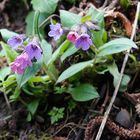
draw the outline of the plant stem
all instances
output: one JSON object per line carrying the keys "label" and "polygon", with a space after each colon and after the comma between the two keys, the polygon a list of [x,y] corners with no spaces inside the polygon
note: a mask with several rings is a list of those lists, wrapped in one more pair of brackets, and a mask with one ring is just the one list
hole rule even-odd
{"label": "plant stem", "polygon": [[[121,82],[123,77],[126,64],[128,60],[129,54],[131,50],[132,49],[129,49],[126,54],[124,58],[123,64],[121,70],[120,76],[118,82],[118,83],[115,89],[109,105],[104,115],[104,116],[103,120],[101,124],[95,140],[100,140],[101,135],[105,126],[107,119],[111,110],[113,104],[116,98]],[[129,39],[133,40],[136,32],[136,30],[138,19],[140,8],[140,3],[139,1],[137,8],[137,10],[134,23],[133,28],[133,32],[132,30],[131,38]]]}
{"label": "plant stem", "polygon": [[35,11],[33,23],[33,34],[32,32],[33,36],[38,35],[40,42],[41,40],[41,38],[39,28],[39,18],[40,12],[39,11]]}
{"label": "plant stem", "polygon": [[8,108],[11,113],[12,111],[12,109],[9,101],[5,90],[5,86],[3,84],[3,94]]}
{"label": "plant stem", "polygon": [[58,15],[54,14],[50,16],[42,22],[39,26],[39,28],[44,28],[48,22],[48,21],[54,17],[56,17],[60,18]]}

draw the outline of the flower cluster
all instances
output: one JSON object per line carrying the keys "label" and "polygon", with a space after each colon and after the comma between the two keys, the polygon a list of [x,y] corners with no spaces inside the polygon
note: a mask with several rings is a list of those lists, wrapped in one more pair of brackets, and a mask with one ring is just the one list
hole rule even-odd
{"label": "flower cluster", "polygon": [[[70,31],[67,36],[67,39],[73,43],[75,44],[76,48],[80,49],[80,48],[85,51],[89,49],[92,44],[92,41],[89,35],[86,33],[87,29],[84,25],[81,29],[82,30],[84,30],[83,33],[82,32],[79,36],[78,33],[75,31]],[[48,34],[49,36],[54,38],[54,40],[58,40],[62,35],[64,31],[63,30],[60,24],[58,23],[54,25],[52,23],[50,26],[50,32]]]}
{"label": "flower cluster", "polygon": [[89,35],[87,33],[83,33],[80,35],[77,34],[77,32],[74,32],[72,31],[68,33],[67,38],[68,40],[75,44],[76,48],[78,49],[82,48],[81,49],[85,51],[89,49],[92,44],[92,40],[91,40]]}
{"label": "flower cluster", "polygon": [[34,59],[38,60],[39,59],[42,57],[42,50],[39,44],[38,38],[36,37],[34,37],[30,42],[29,41],[27,45],[24,45],[24,41],[26,38],[26,36],[24,35],[16,35],[18,36],[14,36],[7,41],[7,44],[13,48],[11,49],[18,49],[18,47],[23,47],[23,51],[22,54],[17,57],[14,62],[11,63],[11,67],[12,71],[18,74],[23,74],[25,70],[28,66],[32,66],[32,61],[33,63]]}

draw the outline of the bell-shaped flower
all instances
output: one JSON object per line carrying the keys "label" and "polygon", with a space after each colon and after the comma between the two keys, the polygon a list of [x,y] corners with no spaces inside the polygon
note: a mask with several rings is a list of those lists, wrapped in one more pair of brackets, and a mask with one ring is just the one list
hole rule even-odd
{"label": "bell-shaped flower", "polygon": [[50,32],[48,34],[49,36],[54,38],[54,40],[58,40],[61,36],[63,33],[63,29],[62,29],[60,24],[58,23],[54,25],[52,23],[50,26]]}
{"label": "bell-shaped flower", "polygon": [[23,34],[19,35],[17,35],[12,37],[8,39],[7,44],[13,48],[13,49],[17,49],[20,45],[21,47],[23,43],[23,40],[27,37]]}
{"label": "bell-shaped flower", "polygon": [[42,56],[42,49],[41,49],[39,44],[37,40],[36,39],[32,39],[34,40],[28,44],[25,48],[25,50],[28,55],[30,60],[34,59],[35,58],[37,60],[41,58]]}
{"label": "bell-shaped flower", "polygon": [[32,64],[31,60],[30,60],[28,55],[26,54],[28,53],[24,53],[20,55],[14,60],[16,61],[12,62],[10,66],[12,71],[18,74],[23,74],[25,70],[28,66],[32,66]]}
{"label": "bell-shaped flower", "polygon": [[85,34],[81,34],[76,40],[75,44],[76,48],[79,48],[77,49],[82,48],[83,51],[84,49],[84,51],[89,49],[92,44],[93,44],[91,38],[90,40],[90,36],[88,34],[84,33]]}
{"label": "bell-shaped flower", "polygon": [[78,36],[77,32],[72,31],[68,33],[67,38],[70,42],[75,43],[75,42],[78,37]]}

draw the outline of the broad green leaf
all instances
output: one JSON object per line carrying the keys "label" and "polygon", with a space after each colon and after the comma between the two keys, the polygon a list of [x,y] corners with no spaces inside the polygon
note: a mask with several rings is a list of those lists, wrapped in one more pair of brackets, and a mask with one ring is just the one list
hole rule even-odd
{"label": "broad green leaf", "polygon": [[0,42],[1,45],[4,51],[9,64],[15,60],[15,59],[18,55],[18,53],[6,44],[4,42]]}
{"label": "broad green leaf", "polygon": [[46,65],[51,58],[52,56],[52,47],[47,41],[43,39],[41,42],[41,47],[43,51],[43,60]]}
{"label": "broad green leaf", "polygon": [[67,49],[61,57],[61,61],[63,62],[66,58],[72,55],[78,51],[78,49],[72,44],[70,48]]}
{"label": "broad green leaf", "polygon": [[65,50],[69,47],[70,43],[68,40],[66,40],[62,43],[61,47],[60,45],[58,49],[57,47],[57,49],[53,54],[51,58],[47,64],[48,65],[52,64],[59,56],[63,54]]}
{"label": "broad green leaf", "polygon": [[81,22],[81,16],[70,12],[64,10],[60,10],[60,16],[61,22],[64,27],[72,27],[74,25],[82,23]]}
{"label": "broad green leaf", "polygon": [[[119,73],[117,65],[114,63],[113,64],[108,66],[109,71],[112,75],[114,79],[113,81],[114,87],[116,87],[118,83],[118,81],[120,77],[120,73]],[[124,92],[127,88],[127,86],[130,80],[130,77],[128,75],[124,74],[124,75],[121,82],[120,86],[119,91]]]}
{"label": "broad green leaf", "polygon": [[97,48],[103,45],[107,40],[107,32],[103,29],[101,29],[101,30],[97,32],[98,31],[92,31],[92,35],[91,33],[92,37],[94,44]]}
{"label": "broad green leaf", "polygon": [[6,67],[0,70],[0,81],[4,81],[5,77],[9,75],[11,73],[11,69],[8,67]]}
{"label": "broad green leaf", "polygon": [[34,64],[30,67],[29,65],[28,69],[27,67],[23,75],[19,75],[17,74],[16,76],[17,82],[19,86],[20,87],[21,87],[33,76],[39,71],[42,65],[42,59],[38,61],[39,62],[33,63]]}
{"label": "broad green leaf", "polygon": [[37,99],[32,101],[27,105],[28,110],[30,111],[32,115],[34,115],[37,109],[39,104],[39,100]]}
{"label": "broad green leaf", "polygon": [[118,38],[120,39],[115,39],[111,41],[110,41],[102,46],[102,47],[99,48],[99,51],[98,56],[103,56],[110,55],[116,53],[122,52],[132,48],[133,46],[133,48],[137,48],[136,44],[134,42],[127,38]]}
{"label": "broad green leaf", "polygon": [[92,35],[91,33],[93,41],[96,47],[100,47],[101,46],[106,42],[107,38],[107,34],[104,27],[104,14],[103,10],[99,10],[92,6],[91,7],[88,12],[88,13],[86,14],[91,16],[92,14],[92,19],[93,21],[97,21],[97,25],[101,28],[100,29],[99,31],[92,31]]}
{"label": "broad green leaf", "polygon": [[91,86],[93,85],[87,84],[82,84],[74,88],[72,88],[71,87],[70,92],[74,100],[79,101],[88,101],[92,99],[98,98],[99,96],[98,92],[96,91],[95,87]]}
{"label": "broad green leaf", "polygon": [[10,38],[16,35],[17,35],[17,33],[10,31],[6,29],[0,29],[0,32],[4,40],[6,41]]}
{"label": "broad green leaf", "polygon": [[[128,84],[129,83],[131,79],[129,78],[131,77],[125,74],[124,75],[122,79],[121,84],[119,90],[121,92],[123,92],[127,90]],[[114,78],[114,84],[113,82],[114,86],[115,87],[116,87],[118,83],[119,79],[119,78],[118,76],[115,80]],[[117,78],[118,78],[118,79],[117,80]]]}
{"label": "broad green leaf", "polygon": [[92,16],[92,20],[95,21],[99,22],[98,23],[98,26],[101,26],[99,27],[104,28],[104,11],[103,10],[99,10],[93,6],[91,6],[87,13],[87,15],[88,15]]}
{"label": "broad green leaf", "polygon": [[55,12],[57,6],[58,0],[32,0],[31,2],[33,6],[34,10],[36,10],[37,12],[37,10],[41,12],[49,14],[49,15],[53,13],[54,12]]}
{"label": "broad green leaf", "polygon": [[63,81],[69,78],[77,73],[81,71],[87,67],[88,67],[92,66],[93,60],[91,60],[89,61],[81,62],[73,65],[71,66],[63,72],[62,73],[59,77],[56,83],[62,82]]}

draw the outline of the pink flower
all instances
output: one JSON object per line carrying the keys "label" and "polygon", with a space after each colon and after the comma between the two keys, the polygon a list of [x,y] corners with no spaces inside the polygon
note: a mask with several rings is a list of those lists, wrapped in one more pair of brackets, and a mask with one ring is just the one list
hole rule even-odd
{"label": "pink flower", "polygon": [[77,32],[72,31],[68,33],[67,38],[70,42],[75,43],[75,42],[78,37],[78,36]]}
{"label": "pink flower", "polygon": [[19,55],[14,62],[11,63],[11,70],[16,73],[19,74],[23,74],[25,70],[28,66],[32,66],[32,63],[27,54],[28,53],[24,53],[20,55]]}

